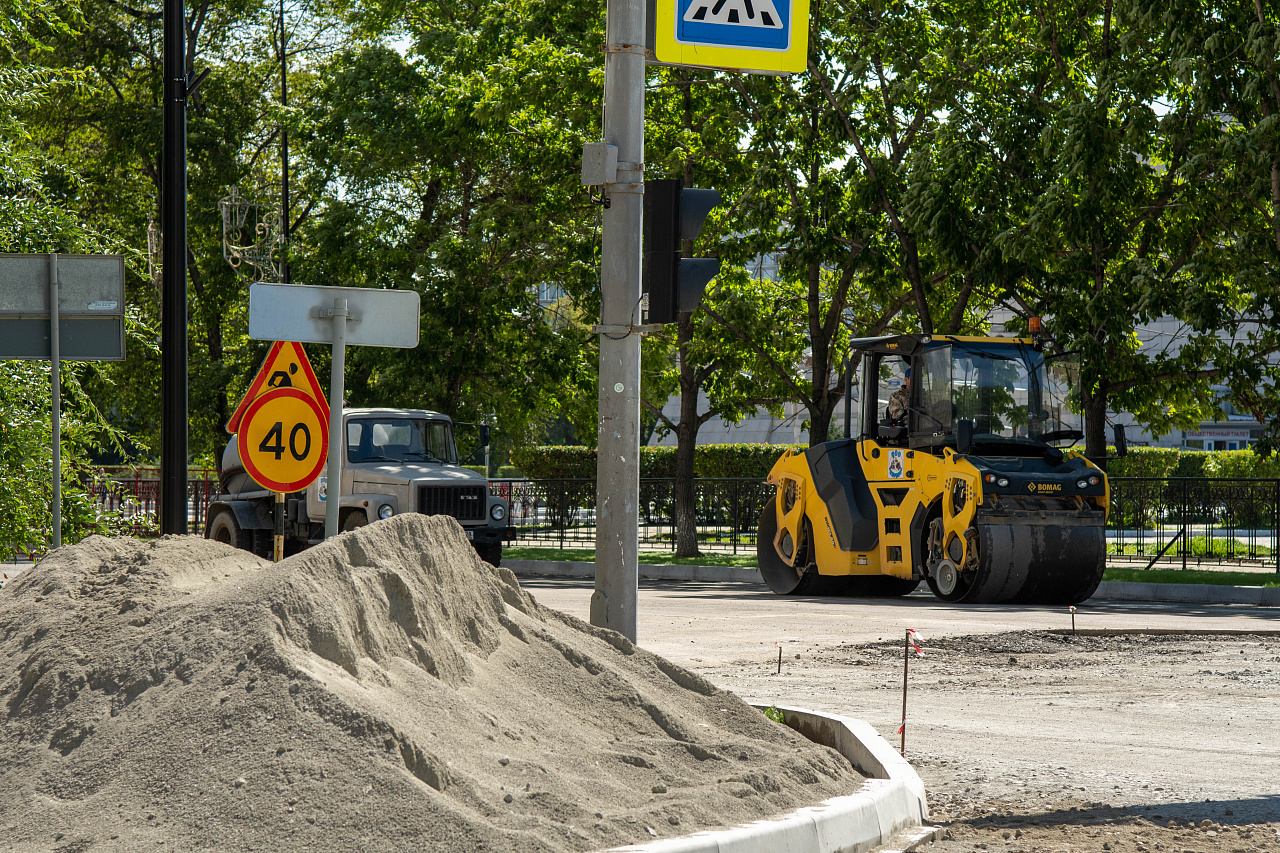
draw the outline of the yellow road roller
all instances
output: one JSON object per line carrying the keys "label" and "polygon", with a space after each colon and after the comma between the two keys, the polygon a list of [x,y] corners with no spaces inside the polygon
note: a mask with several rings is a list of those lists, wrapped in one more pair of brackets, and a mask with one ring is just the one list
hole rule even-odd
{"label": "yellow road roller", "polygon": [[[1047,355],[1037,338],[900,335],[854,339],[850,373],[858,369],[857,395],[845,399],[845,438],[782,455],[767,478],[777,491],[762,511],[757,542],[760,573],[777,594],[894,596],[908,594],[923,580],[937,597],[947,602],[1075,604],[1092,596],[1104,572],[1109,488],[1105,473],[1071,446],[1083,438],[1078,365],[1071,356]],[[1124,429],[1116,428],[1117,450],[1124,453]]]}

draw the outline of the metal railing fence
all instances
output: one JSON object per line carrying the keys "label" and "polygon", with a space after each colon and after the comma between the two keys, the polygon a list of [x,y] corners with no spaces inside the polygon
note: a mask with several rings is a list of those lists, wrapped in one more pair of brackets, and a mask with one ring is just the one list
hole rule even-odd
{"label": "metal railing fence", "polygon": [[[125,523],[125,530],[134,536],[151,537],[159,535],[157,515],[159,503],[160,483],[159,467],[124,467],[99,467],[97,479],[84,484],[92,496],[93,502],[100,512],[118,512]],[[216,469],[192,469],[189,473],[187,497],[188,515],[188,531],[193,534],[203,535],[208,504],[218,491],[218,478]]]}
{"label": "metal railing fence", "polygon": [[[511,524],[519,530],[516,546],[567,548],[595,548],[596,480],[590,479],[530,480],[491,480],[491,488],[511,503]],[[700,551],[738,554],[754,550],[761,509],[774,492],[773,487],[756,478],[700,478],[694,480],[696,525]],[[665,479],[641,479],[639,487],[640,551],[675,551],[675,480]]]}
{"label": "metal railing fence", "polygon": [[[1122,567],[1231,568],[1280,571],[1280,479],[1179,478],[1116,478],[1111,479],[1111,509],[1107,532],[1107,564]],[[491,487],[512,502],[512,524],[519,530],[516,546],[593,549],[595,533],[595,479],[563,480],[495,480]],[[774,489],[757,479],[695,479],[699,547],[701,551],[737,553],[754,549],[759,515]],[[640,484],[640,550],[674,552],[674,479],[645,479]]]}
{"label": "metal railing fence", "polygon": [[1272,569],[1280,574],[1280,541],[1276,540],[1280,521],[1280,479],[1176,478],[1111,478],[1111,510],[1108,522],[1108,564],[1184,568],[1236,566],[1243,569]]}
{"label": "metal railing fence", "polygon": [[[1128,567],[1231,568],[1280,572],[1280,479],[1176,478],[1116,478],[1110,479],[1111,507],[1107,532],[1107,564]],[[596,480],[586,479],[502,479],[489,482],[493,491],[511,502],[510,524],[519,532],[512,545],[555,548],[595,548]],[[774,488],[755,478],[720,479],[700,478],[694,480],[697,533],[701,551],[737,554],[754,550],[759,515]],[[133,536],[155,536],[159,493],[159,469],[149,468],[102,469],[103,477],[91,486],[98,508],[122,513]],[[640,550],[672,552],[675,548],[674,479],[641,479],[640,484]],[[203,532],[207,507],[218,487],[216,470],[192,470],[188,488],[189,530],[196,535]]]}

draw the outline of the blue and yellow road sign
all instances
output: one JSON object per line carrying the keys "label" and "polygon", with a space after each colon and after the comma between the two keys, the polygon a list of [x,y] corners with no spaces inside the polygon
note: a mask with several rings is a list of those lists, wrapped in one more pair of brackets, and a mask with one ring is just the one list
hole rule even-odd
{"label": "blue and yellow road sign", "polygon": [[806,70],[809,0],[658,0],[649,9],[652,21],[654,59],[663,64],[735,70],[769,74],[785,74]]}

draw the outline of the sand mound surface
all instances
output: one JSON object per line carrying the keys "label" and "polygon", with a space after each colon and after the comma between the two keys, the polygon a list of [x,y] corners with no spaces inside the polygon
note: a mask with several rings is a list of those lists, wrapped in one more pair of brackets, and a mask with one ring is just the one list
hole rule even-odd
{"label": "sand mound surface", "polygon": [[843,758],[773,723],[731,694],[611,633],[535,603],[510,572],[480,562],[453,520],[406,514],[350,533],[275,565],[216,543],[185,536],[145,543],[96,537],[55,552],[0,592],[0,850],[468,850],[499,851],[594,850],[774,815],[856,790],[862,780]]}

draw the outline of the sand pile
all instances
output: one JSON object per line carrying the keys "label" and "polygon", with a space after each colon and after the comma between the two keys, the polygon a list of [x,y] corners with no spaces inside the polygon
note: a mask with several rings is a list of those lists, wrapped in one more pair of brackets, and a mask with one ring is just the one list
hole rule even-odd
{"label": "sand pile", "polygon": [[0,850],[436,850],[499,851],[594,850],[770,816],[856,790],[862,780],[843,758],[773,723],[731,694],[611,633],[536,604],[509,572],[480,562],[453,520],[405,515],[346,534],[277,565],[212,542],[182,536],[148,543],[96,537],[55,552],[0,593]]}

